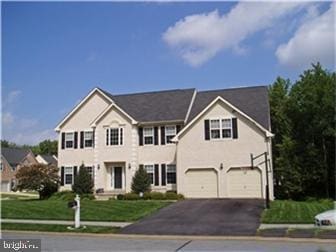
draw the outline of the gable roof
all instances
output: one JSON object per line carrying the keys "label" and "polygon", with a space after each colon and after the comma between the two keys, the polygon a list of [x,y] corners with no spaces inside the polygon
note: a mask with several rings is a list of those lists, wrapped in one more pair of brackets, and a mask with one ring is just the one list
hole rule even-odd
{"label": "gable roof", "polygon": [[196,97],[189,116],[188,121],[189,122],[192,120],[202,111],[215,99],[219,96],[231,104],[250,117],[266,129],[269,130],[270,128],[270,113],[268,97],[268,90],[266,86],[258,86],[254,87],[247,87],[227,89],[203,91],[197,92]]}
{"label": "gable roof", "polygon": [[40,154],[40,155],[48,164],[57,165],[57,159],[54,159],[56,158],[52,155]]}
{"label": "gable roof", "polygon": [[14,167],[15,166],[19,164],[31,151],[26,149],[16,148],[1,148],[1,152],[2,156],[6,159],[9,164]]}
{"label": "gable roof", "polygon": [[171,121],[184,121],[194,93],[195,89],[177,89],[175,90],[171,90],[152,92],[130,94],[118,95],[113,95],[103,91],[106,94],[121,108],[128,114],[137,121],[145,123],[148,122]]}

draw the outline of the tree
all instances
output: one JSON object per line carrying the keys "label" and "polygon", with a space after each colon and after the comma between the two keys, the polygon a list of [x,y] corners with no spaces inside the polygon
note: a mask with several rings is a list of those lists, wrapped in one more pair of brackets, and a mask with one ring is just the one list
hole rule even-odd
{"label": "tree", "polygon": [[87,169],[83,163],[80,167],[78,174],[74,177],[74,183],[72,187],[72,189],[75,193],[80,194],[89,194],[93,193],[93,180]]}
{"label": "tree", "polygon": [[151,184],[150,179],[146,171],[143,167],[144,166],[140,166],[138,170],[136,171],[134,176],[132,182],[131,188],[134,193],[147,192],[150,190],[150,186]]}
{"label": "tree", "polygon": [[39,154],[57,155],[57,152],[58,144],[57,140],[52,141],[50,140],[45,140],[41,142],[40,142],[38,146],[39,146]]}
{"label": "tree", "polygon": [[18,182],[16,188],[21,191],[22,190],[33,190],[39,192],[39,199],[44,199],[50,197],[53,193],[57,191],[59,183],[58,168],[52,165],[48,166],[43,164],[32,164],[34,165],[25,166],[19,169],[16,175],[16,178]]}
{"label": "tree", "polygon": [[13,147],[19,147],[14,143],[10,142],[6,140],[1,140],[1,146],[2,148]]}
{"label": "tree", "polygon": [[335,127],[336,72],[330,73],[318,63],[312,65],[312,68],[305,71],[294,85],[290,86],[290,83],[280,78],[270,87],[270,99],[272,130],[275,134],[273,141],[273,151],[274,171],[276,183],[275,195],[295,199],[302,199],[308,196],[315,197],[335,197],[335,168],[334,164],[335,156],[335,138],[336,134]]}

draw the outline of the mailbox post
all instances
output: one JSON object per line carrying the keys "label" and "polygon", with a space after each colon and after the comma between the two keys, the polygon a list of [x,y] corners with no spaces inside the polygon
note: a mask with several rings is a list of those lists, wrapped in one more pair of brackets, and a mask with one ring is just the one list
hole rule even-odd
{"label": "mailbox post", "polygon": [[75,201],[72,201],[68,202],[68,207],[74,209],[75,213],[74,215],[75,217],[75,228],[80,228],[80,198],[78,194],[77,194],[74,200]]}
{"label": "mailbox post", "polygon": [[79,228],[80,226],[80,198],[78,194],[77,193],[75,200],[77,204],[77,205],[75,209],[75,228]]}

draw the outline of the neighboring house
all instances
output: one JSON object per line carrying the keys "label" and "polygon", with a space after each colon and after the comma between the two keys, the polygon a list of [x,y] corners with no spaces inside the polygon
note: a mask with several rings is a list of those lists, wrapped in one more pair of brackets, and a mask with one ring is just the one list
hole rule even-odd
{"label": "neighboring house", "polygon": [[[250,155],[258,155],[267,151],[270,165],[272,163],[271,146],[270,117],[267,87],[260,86],[198,92],[194,89],[174,90],[120,95],[113,95],[99,88],[93,89],[58,125],[55,129],[59,134],[58,162],[62,184],[61,190],[70,189],[80,165],[83,164],[89,168],[94,180],[95,189],[102,189],[106,192],[117,194],[131,191],[132,178],[138,167],[144,167],[151,178],[152,190],[159,191],[175,190],[191,198],[264,198],[266,178],[265,164],[256,160],[252,168]],[[271,199],[273,197],[273,176],[271,166],[269,175]]]}
{"label": "neighboring house", "polygon": [[38,163],[48,165],[53,165],[57,167],[57,157],[54,155],[53,155],[40,154],[36,156],[36,159]]}
{"label": "neighboring house", "polygon": [[27,165],[36,164],[37,162],[34,155],[30,150],[17,148],[1,148],[1,192],[8,192],[12,190],[16,183],[15,175],[20,168]]}

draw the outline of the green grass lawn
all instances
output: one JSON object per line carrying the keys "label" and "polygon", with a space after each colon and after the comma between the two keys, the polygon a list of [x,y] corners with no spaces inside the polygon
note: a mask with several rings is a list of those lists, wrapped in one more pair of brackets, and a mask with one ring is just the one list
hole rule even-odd
{"label": "green grass lawn", "polygon": [[313,201],[302,201],[280,200],[276,200],[271,202],[270,209],[264,210],[262,217],[262,223],[295,223],[310,224],[314,223],[314,216],[324,211],[329,210],[334,208],[334,204],[331,200]]}
{"label": "green grass lawn", "polygon": [[1,200],[20,200],[33,199],[37,199],[39,197],[38,194],[34,195],[35,194],[26,194],[22,193],[18,194],[12,193],[0,193]]}
{"label": "green grass lawn", "polygon": [[32,231],[53,232],[70,232],[91,233],[115,233],[121,228],[113,227],[90,226],[86,226],[86,228],[74,229],[69,229],[68,230],[67,225],[61,225],[39,224],[32,224],[6,223],[2,223],[1,228],[3,230],[17,230]]}
{"label": "green grass lawn", "polygon": [[[163,201],[148,201],[140,200],[136,201],[116,200],[103,201],[89,200],[83,200],[81,203],[81,220],[90,221],[135,221],[148,215],[169,204],[171,202]],[[73,220],[74,210],[67,208],[67,201],[61,200],[6,200],[1,202],[1,206],[2,218],[6,219],[26,219]]]}

